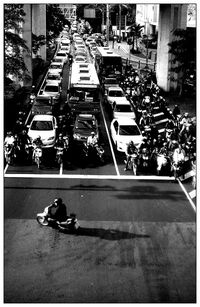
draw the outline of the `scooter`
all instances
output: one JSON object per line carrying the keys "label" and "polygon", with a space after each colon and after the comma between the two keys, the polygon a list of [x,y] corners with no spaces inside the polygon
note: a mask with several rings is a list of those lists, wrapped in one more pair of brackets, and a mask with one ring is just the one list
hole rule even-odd
{"label": "scooter", "polygon": [[[132,154],[128,164],[128,168],[130,168],[133,172],[133,173],[136,177],[137,173],[138,163],[138,155],[139,154],[136,153]],[[127,163],[127,160],[124,160],[125,164]],[[127,158],[128,160],[128,157]]]}
{"label": "scooter", "polygon": [[72,213],[71,213],[69,217],[67,217],[66,221],[62,222],[57,221],[53,219],[49,216],[48,207],[46,207],[42,213],[38,213],[36,217],[37,222],[42,226],[53,226],[59,229],[59,230],[63,230],[68,231],[77,232],[80,227],[80,225],[76,217],[76,214]]}
{"label": "scooter", "polygon": [[36,146],[33,150],[33,161],[37,164],[38,170],[40,167],[42,155],[42,148],[38,146]]}

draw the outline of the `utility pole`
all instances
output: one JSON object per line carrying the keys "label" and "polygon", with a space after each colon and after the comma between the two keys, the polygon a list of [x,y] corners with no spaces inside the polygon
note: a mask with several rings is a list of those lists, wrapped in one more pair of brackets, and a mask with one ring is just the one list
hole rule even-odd
{"label": "utility pole", "polygon": [[109,28],[110,24],[109,19],[109,4],[106,4],[106,35],[107,47],[109,44]]}

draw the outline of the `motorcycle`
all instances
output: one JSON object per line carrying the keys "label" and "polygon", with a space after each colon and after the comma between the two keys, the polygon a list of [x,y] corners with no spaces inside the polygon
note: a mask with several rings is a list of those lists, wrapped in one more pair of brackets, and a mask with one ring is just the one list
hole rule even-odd
{"label": "motorcycle", "polygon": [[170,164],[169,158],[168,156],[164,154],[159,154],[158,152],[157,157],[157,175],[160,175],[161,171],[162,171],[167,168]]}
{"label": "motorcycle", "polygon": [[42,213],[38,213],[36,217],[37,222],[42,226],[53,226],[59,229],[60,230],[68,231],[77,232],[80,227],[80,225],[76,217],[76,214],[72,213],[71,213],[69,217],[67,217],[66,221],[62,222],[57,221],[49,216],[48,207],[46,207]]}
{"label": "motorcycle", "polygon": [[184,161],[181,160],[176,163],[172,163],[172,170],[174,174],[174,178],[176,179],[181,176],[184,172]]}
{"label": "motorcycle", "polygon": [[140,161],[139,165],[142,170],[149,170],[150,166],[150,156],[149,151],[145,146],[142,150],[141,154],[140,155]]}
{"label": "motorcycle", "polygon": [[[139,154],[135,153],[133,155],[132,153],[130,160],[129,158],[128,168],[132,170],[134,175],[137,175],[138,161],[138,155]],[[127,160],[124,160],[125,164],[127,164]],[[127,158],[128,160],[128,157]]]}
{"label": "motorcycle", "polygon": [[87,148],[87,156],[91,158],[93,160],[97,160],[101,163],[104,163],[104,152],[105,152],[102,146],[98,144],[93,145],[95,146],[87,146],[86,144]]}
{"label": "motorcycle", "polygon": [[33,162],[37,164],[38,169],[40,168],[42,155],[43,151],[42,153],[42,148],[38,146],[36,146],[33,150]]}
{"label": "motorcycle", "polygon": [[12,164],[14,158],[13,153],[13,146],[9,144],[6,144],[4,147],[4,154],[6,162],[6,163],[10,165],[11,164]]}

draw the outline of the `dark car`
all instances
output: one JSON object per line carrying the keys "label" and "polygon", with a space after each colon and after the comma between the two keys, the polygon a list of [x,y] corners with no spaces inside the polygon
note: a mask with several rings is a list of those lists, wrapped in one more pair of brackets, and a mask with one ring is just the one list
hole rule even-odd
{"label": "dark car", "polygon": [[78,114],[76,118],[73,130],[73,138],[75,141],[79,141],[86,142],[88,137],[91,135],[91,132],[95,132],[95,136],[96,135],[98,139],[99,137],[98,124],[95,116],[91,114]]}
{"label": "dark car", "polygon": [[52,114],[54,110],[54,104],[51,98],[49,97],[42,97],[38,96],[35,101],[31,109],[31,113],[32,115],[43,114]]}

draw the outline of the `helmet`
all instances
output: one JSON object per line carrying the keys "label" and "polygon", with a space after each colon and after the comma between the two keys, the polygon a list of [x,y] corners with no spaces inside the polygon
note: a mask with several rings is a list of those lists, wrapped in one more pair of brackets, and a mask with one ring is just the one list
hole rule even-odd
{"label": "helmet", "polygon": [[8,136],[12,136],[14,134],[10,131],[8,132],[7,133]]}
{"label": "helmet", "polygon": [[93,131],[92,130],[91,135],[95,135],[95,132]]}
{"label": "helmet", "polygon": [[190,114],[186,113],[184,115],[185,117],[189,117],[187,116]]}
{"label": "helmet", "polygon": [[60,132],[59,137],[63,137],[62,132],[61,134]]}
{"label": "helmet", "polygon": [[55,198],[54,200],[54,204],[60,205],[62,203],[62,199],[60,198]]}

